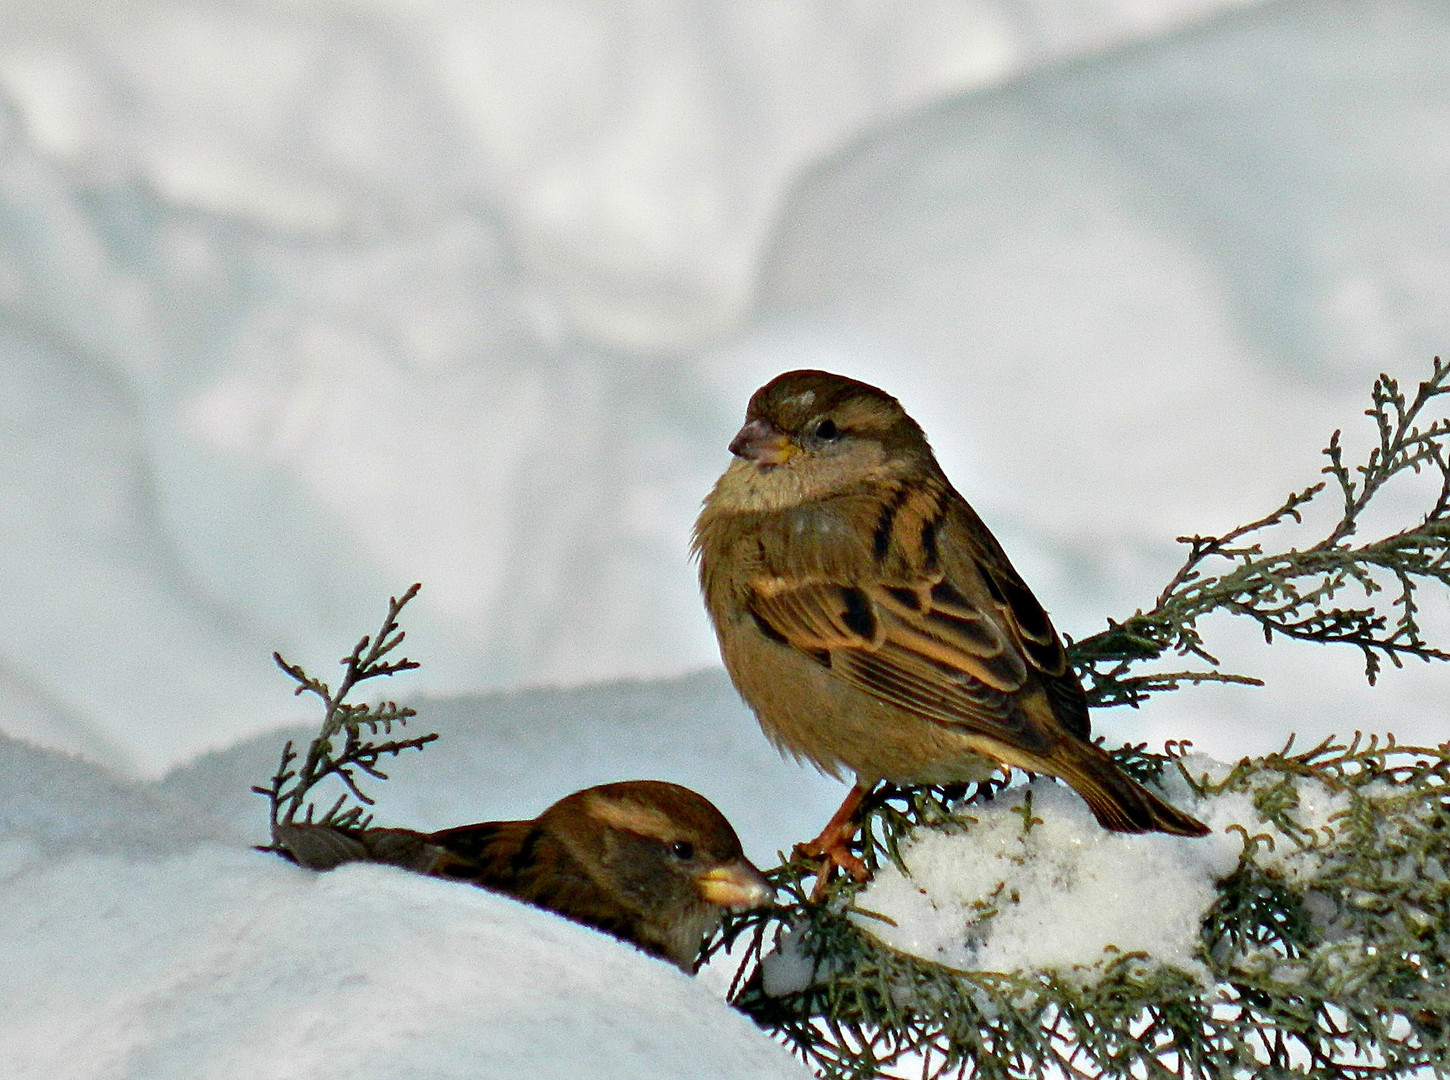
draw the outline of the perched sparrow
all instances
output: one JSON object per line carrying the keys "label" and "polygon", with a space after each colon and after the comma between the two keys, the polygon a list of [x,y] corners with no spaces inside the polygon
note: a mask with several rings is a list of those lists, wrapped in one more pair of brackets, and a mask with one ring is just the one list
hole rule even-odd
{"label": "perched sparrow", "polygon": [[377,828],[349,830],[313,825],[279,826],[276,841],[301,866],[323,871],[354,860],[387,863],[432,876],[458,880],[503,893],[612,934],[693,973],[703,941],[719,926],[725,910],[743,910],[769,905],[773,892],[761,872],[744,857],[736,832],[713,804],[688,788],[654,780],[601,785],[568,795],[533,820],[478,823],[433,833]]}
{"label": "perched sparrow", "polygon": [[783,373],[752,395],[743,427],[730,445],[734,459],[705,500],[693,538],[704,596],[731,679],[774,742],[835,776],[853,770],[857,783],[822,834],[804,848],[864,877],[865,868],[848,850],[861,800],[880,779],[908,786],[984,779],[998,762],[1060,777],[1077,791],[1108,830],[1203,835],[1208,829],[1129,778],[1090,738],[1085,695],[1053,626],[988,529],[946,479],[921,430],[893,397],[870,385],[817,370]]}

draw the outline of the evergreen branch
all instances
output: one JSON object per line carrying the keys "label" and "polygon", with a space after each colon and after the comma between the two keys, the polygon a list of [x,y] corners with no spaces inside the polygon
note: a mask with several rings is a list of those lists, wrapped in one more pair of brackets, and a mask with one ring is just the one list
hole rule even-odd
{"label": "evergreen branch", "polygon": [[[1450,393],[1450,363],[1435,357],[1431,373],[1410,399],[1387,374],[1376,379],[1367,415],[1373,419],[1378,440],[1362,464],[1346,464],[1338,430],[1324,450],[1328,479],[1291,494],[1274,511],[1219,536],[1178,537],[1189,549],[1183,563],[1156,599],[1155,605],[1068,647],[1094,706],[1137,705],[1150,695],[1192,682],[1258,683],[1249,676],[1221,672],[1198,631],[1199,620],[1217,610],[1256,621],[1268,642],[1276,636],[1358,649],[1370,684],[1375,681],[1385,661],[1400,667],[1405,659],[1450,660],[1450,651],[1424,639],[1416,590],[1426,585],[1450,587],[1450,417],[1425,419],[1429,408]],[[1438,489],[1426,513],[1416,522],[1365,543],[1351,543],[1374,500],[1394,478],[1428,471],[1439,478]],[[1304,510],[1331,489],[1339,495],[1340,517],[1320,540],[1306,547],[1267,553],[1262,535],[1280,525],[1304,523]],[[1207,668],[1140,675],[1128,673],[1169,653],[1198,658]],[[1350,605],[1338,601],[1347,592],[1357,597]]]}
{"label": "evergreen branch", "polygon": [[[734,1004],[797,1053],[823,1078],[923,1077],[927,1080],[1021,1080],[1056,1075],[1071,1077],[1277,1078],[1287,1075],[1401,1077],[1424,1071],[1450,1076],[1450,764],[1450,745],[1413,748],[1358,734],[1346,743],[1329,739],[1304,752],[1282,751],[1226,768],[1218,778],[1194,777],[1184,759],[1125,748],[1118,760],[1136,773],[1177,769],[1204,799],[1249,796],[1260,824],[1246,829],[1239,864],[1221,882],[1201,926],[1199,956],[1209,978],[1173,969],[1141,953],[1108,953],[1090,976],[1044,970],[993,972],[952,967],[892,950],[869,930],[880,916],[855,906],[861,886],[848,878],[832,882],[823,903],[810,902],[809,863],[792,860],[771,873],[781,906],[732,918],[712,951],[741,940],[744,957],[729,996]],[[901,850],[921,828],[972,829],[971,812],[1003,789],[985,784],[940,821],[941,790],[922,800],[900,791],[867,807],[867,827],[878,839],[864,854]],[[1300,820],[1301,805],[1332,796],[1345,805],[1324,827],[1310,830]]]}
{"label": "evergreen branch", "polygon": [[[415,710],[386,700],[370,706],[346,701],[357,685],[372,679],[391,676],[420,666],[407,658],[387,659],[406,637],[396,621],[403,607],[416,596],[421,586],[415,583],[402,596],[391,598],[387,614],[377,636],[364,636],[341,662],[345,673],[335,693],[326,683],[309,675],[303,668],[274,653],[275,663],[297,684],[294,695],[311,694],[323,702],[324,714],[319,733],[312,741],[300,767],[296,749],[290,740],[285,744],[278,769],[267,787],[255,786],[251,790],[269,799],[272,844],[264,849],[285,852],[278,842],[278,829],[298,821],[342,828],[364,828],[372,819],[363,809],[375,802],[360,786],[358,774],[382,781],[389,777],[378,765],[383,756],[397,756],[408,750],[420,750],[438,738],[436,733],[378,741],[416,715]],[[335,777],[345,790],[319,819],[309,797],[317,786],[329,777]],[[348,806],[349,796],[358,804]]]}

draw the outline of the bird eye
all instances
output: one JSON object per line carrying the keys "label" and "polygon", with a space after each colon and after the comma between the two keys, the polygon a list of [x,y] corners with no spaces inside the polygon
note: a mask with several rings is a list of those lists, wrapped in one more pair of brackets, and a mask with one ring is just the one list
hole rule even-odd
{"label": "bird eye", "polygon": [[816,427],[813,434],[817,438],[824,441],[833,441],[839,437],[840,433],[838,428],[834,421],[828,418],[821,421]]}
{"label": "bird eye", "polygon": [[676,859],[682,861],[689,861],[694,858],[695,850],[692,844],[687,841],[678,841],[670,845],[670,854]]}

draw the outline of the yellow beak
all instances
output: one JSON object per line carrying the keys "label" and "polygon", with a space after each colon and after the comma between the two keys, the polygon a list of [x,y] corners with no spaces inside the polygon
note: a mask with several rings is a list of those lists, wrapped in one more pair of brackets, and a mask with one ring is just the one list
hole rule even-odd
{"label": "yellow beak", "polygon": [[773,902],[774,891],[762,873],[749,862],[743,859],[711,870],[696,879],[700,894],[707,902],[734,910],[743,911],[766,906]]}

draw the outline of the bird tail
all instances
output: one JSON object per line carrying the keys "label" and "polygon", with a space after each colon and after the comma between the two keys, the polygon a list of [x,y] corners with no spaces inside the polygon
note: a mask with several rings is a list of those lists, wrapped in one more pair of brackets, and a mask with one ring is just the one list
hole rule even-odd
{"label": "bird tail", "polygon": [[312,870],[325,871],[350,862],[372,862],[389,864],[424,873],[430,873],[437,854],[429,843],[428,835],[405,829],[350,829],[309,823],[278,825],[275,830],[275,841],[297,864]]}
{"label": "bird tail", "polygon": [[1135,833],[1155,831],[1176,835],[1203,836],[1211,831],[1205,824],[1171,805],[1126,774],[1106,752],[1092,743],[1074,739],[1063,741],[1053,754],[1051,770],[1065,781],[1085,800],[1100,824],[1108,830]]}

